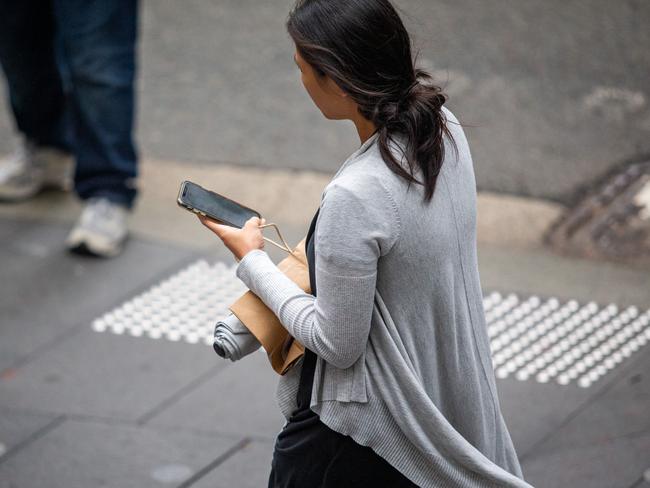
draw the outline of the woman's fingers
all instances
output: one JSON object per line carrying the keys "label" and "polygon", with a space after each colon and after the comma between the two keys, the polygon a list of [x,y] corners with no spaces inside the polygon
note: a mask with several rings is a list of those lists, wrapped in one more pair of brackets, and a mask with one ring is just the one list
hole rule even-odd
{"label": "woman's fingers", "polygon": [[207,227],[215,233],[221,238],[227,230],[229,226],[227,226],[220,224],[206,216],[199,215],[198,217],[203,225]]}
{"label": "woman's fingers", "polygon": [[239,228],[219,223],[211,218],[201,215],[197,215],[202,224],[215,233],[232,252],[237,260],[253,249],[264,249],[264,238],[260,227],[266,220],[258,217],[252,217],[246,221],[241,229]]}
{"label": "woman's fingers", "polygon": [[263,218],[261,218],[254,216],[252,217],[246,221],[245,226],[256,227],[263,225],[267,221]]}

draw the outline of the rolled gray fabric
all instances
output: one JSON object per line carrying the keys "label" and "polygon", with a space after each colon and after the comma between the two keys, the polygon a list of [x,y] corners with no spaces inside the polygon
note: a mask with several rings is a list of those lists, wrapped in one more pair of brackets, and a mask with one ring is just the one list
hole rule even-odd
{"label": "rolled gray fabric", "polygon": [[217,322],[214,333],[214,349],[217,354],[225,359],[229,359],[234,362],[254,352],[261,347],[260,343],[255,337],[231,311],[227,317]]}

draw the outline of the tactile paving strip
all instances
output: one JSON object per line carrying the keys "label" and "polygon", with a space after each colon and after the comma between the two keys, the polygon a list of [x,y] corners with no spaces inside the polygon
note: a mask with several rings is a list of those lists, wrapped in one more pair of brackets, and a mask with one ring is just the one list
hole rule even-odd
{"label": "tactile paving strip", "polygon": [[586,388],[616,367],[624,360],[650,341],[650,309],[642,313],[633,305],[621,311],[615,303],[601,308],[595,301],[580,305],[575,299],[562,302],[553,297],[544,300],[534,295],[524,299],[513,293],[504,297],[498,293],[492,293],[483,299],[496,377],[505,378],[513,374],[519,381],[532,378],[541,383],[553,381],[565,386],[575,380],[580,387]]}
{"label": "tactile paving strip", "polygon": [[[615,303],[601,307],[595,302],[581,304],[575,300],[561,301],[556,297],[542,298],[534,295],[523,298],[514,293],[504,294],[493,292],[484,297],[485,314],[492,352],[493,365],[498,378],[513,376],[519,380],[532,380],[542,383],[553,381],[561,385],[575,383],[586,389],[650,341],[650,309],[641,313],[634,305],[621,310]],[[93,321],[94,331],[193,343],[212,345],[216,321],[229,313],[228,307],[248,289],[235,275],[236,264],[228,266],[220,261],[210,266],[205,260],[199,260],[160,283]]]}
{"label": "tactile paving strip", "polygon": [[93,321],[92,326],[95,331],[130,335],[136,337],[144,336],[154,339],[163,339],[212,345],[216,321],[229,313],[228,307],[248,289],[235,275],[236,264],[228,266],[220,261],[211,266],[206,260],[199,260],[172,276]]}

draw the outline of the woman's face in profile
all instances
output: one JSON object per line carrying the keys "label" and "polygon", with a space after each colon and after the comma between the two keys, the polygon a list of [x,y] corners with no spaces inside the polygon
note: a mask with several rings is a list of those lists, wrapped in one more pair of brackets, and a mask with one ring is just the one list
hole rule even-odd
{"label": "woman's face in profile", "polygon": [[345,93],[341,89],[329,76],[318,74],[311,65],[304,60],[296,49],[294,56],[294,60],[300,69],[302,82],[306,90],[314,103],[321,111],[326,118],[334,120],[351,119],[351,110],[354,110],[351,104],[355,105]]}

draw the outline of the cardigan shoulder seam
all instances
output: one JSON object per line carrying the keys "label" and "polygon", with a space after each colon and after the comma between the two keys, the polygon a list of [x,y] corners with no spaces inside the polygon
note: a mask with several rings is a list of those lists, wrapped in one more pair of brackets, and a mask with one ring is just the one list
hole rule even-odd
{"label": "cardigan shoulder seam", "polygon": [[[392,240],[389,248],[383,252],[382,256],[389,254],[395,248],[397,243],[402,238],[402,220],[400,214],[399,207],[396,200],[383,178],[367,171],[363,171],[363,165],[356,164],[354,168],[349,168],[348,179],[352,175],[355,170],[359,174],[363,174],[365,178],[377,184],[381,187],[382,191],[387,197],[392,209],[393,219],[396,223],[396,234]],[[323,200],[324,195],[330,187],[344,182],[347,178],[344,176],[345,172],[340,172],[342,173],[330,181],[327,185],[321,199],[321,205]],[[367,150],[355,159],[355,163],[360,163],[366,160],[375,159],[369,147]],[[378,161],[385,165],[383,158]],[[347,189],[345,185],[340,186]]]}

